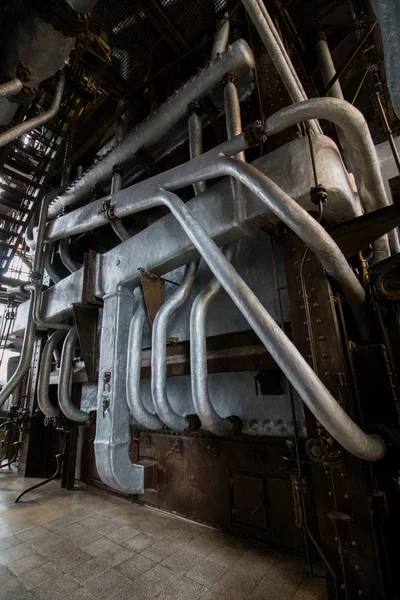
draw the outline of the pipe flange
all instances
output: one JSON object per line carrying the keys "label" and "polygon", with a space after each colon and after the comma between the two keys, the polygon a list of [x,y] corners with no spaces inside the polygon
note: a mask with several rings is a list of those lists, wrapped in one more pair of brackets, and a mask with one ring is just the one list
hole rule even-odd
{"label": "pipe flange", "polygon": [[311,461],[318,464],[322,464],[328,459],[330,450],[329,445],[323,439],[319,438],[312,438],[307,441],[305,446],[305,450],[307,455]]}
{"label": "pipe flange", "polygon": [[236,85],[237,81],[237,78],[235,74],[233,73],[226,73],[222,80],[223,87],[224,86],[229,83],[232,83]]}
{"label": "pipe flange", "polygon": [[200,116],[205,113],[204,112],[201,102],[197,101],[192,101],[188,106],[187,111],[189,117],[193,114],[197,114],[199,116]]}
{"label": "pipe flange", "polygon": [[69,37],[77,37],[79,34],[85,27],[89,18],[89,13],[85,14],[78,13],[73,10],[65,0],[35,0],[34,6],[39,15],[48,23],[53,26],[55,30],[60,32]]}
{"label": "pipe flange", "polygon": [[257,120],[251,124],[246,127],[243,131],[244,138],[249,147],[254,147],[258,146],[261,142],[265,141],[266,137],[264,131],[263,124],[261,120]]}
{"label": "pipe flange", "polygon": [[124,170],[122,165],[117,164],[113,166],[112,170],[113,174],[118,174],[122,176],[123,176]]}
{"label": "pipe flange", "polygon": [[243,428],[243,423],[240,417],[233,415],[232,416],[228,416],[227,419],[232,425],[232,434],[235,435],[240,434]]}
{"label": "pipe flange", "polygon": [[111,203],[111,199],[109,198],[103,202],[101,209],[101,211],[107,219],[111,222],[112,222],[118,219],[117,218],[114,212],[114,207]]}
{"label": "pipe flange", "polygon": [[16,75],[20,80],[22,83],[26,83],[30,80],[31,74],[30,69],[24,64],[20,63],[16,71]]}
{"label": "pipe flange", "polygon": [[185,431],[189,433],[190,432],[199,430],[201,427],[201,422],[197,414],[186,415],[186,419],[188,422],[188,426]]}
{"label": "pipe flange", "polygon": [[321,203],[325,203],[328,199],[327,191],[325,187],[321,184],[318,184],[318,185],[312,188],[311,187],[310,197],[312,202],[318,206],[321,201]]}

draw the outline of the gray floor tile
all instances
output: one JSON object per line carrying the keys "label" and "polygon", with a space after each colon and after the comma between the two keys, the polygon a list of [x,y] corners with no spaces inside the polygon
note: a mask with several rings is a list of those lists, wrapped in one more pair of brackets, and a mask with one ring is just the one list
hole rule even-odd
{"label": "gray floor tile", "polygon": [[122,543],[127,541],[140,534],[139,531],[127,525],[124,525],[119,528],[104,535],[114,541],[118,543]]}
{"label": "gray floor tile", "polygon": [[134,556],[128,560],[120,564],[116,568],[116,570],[131,579],[135,579],[152,569],[156,566],[156,563],[139,554]]}
{"label": "gray floor tile", "polygon": [[221,565],[219,565],[206,559],[204,559],[195,565],[192,569],[187,572],[186,577],[203,585],[210,588],[226,574],[227,568]]}
{"label": "gray floor tile", "polygon": [[87,553],[94,557],[99,556],[99,555],[109,551],[115,551],[119,546],[113,541],[106,537],[103,536],[90,543],[81,545],[82,550]]}
{"label": "gray floor tile", "polygon": [[98,557],[84,563],[76,567],[73,571],[73,575],[74,579],[81,584],[84,584],[93,579],[99,576],[109,569],[106,568],[102,562],[99,562]]}
{"label": "gray floor tile", "polygon": [[163,539],[158,541],[141,552],[142,555],[156,562],[161,562],[180,549],[182,545],[181,545],[179,541],[175,541],[168,539]]}
{"label": "gray floor tile", "polygon": [[42,585],[47,582],[56,577],[60,574],[60,570],[55,566],[49,562],[37,568],[22,574],[18,578],[23,585],[29,590],[33,590],[33,589]]}
{"label": "gray floor tile", "polygon": [[4,582],[0,585],[0,600],[13,600],[17,598],[27,591],[23,584],[16,578],[14,577]]}
{"label": "gray floor tile", "polygon": [[163,590],[159,594],[156,598],[156,600],[197,600],[202,597],[207,588],[185,577],[182,577],[168,586]]}
{"label": "gray floor tile", "polygon": [[184,550],[179,550],[164,560],[161,564],[172,570],[177,572],[178,574],[182,576],[195,566],[201,559],[194,554],[189,553]]}
{"label": "gray floor tile", "polygon": [[26,556],[26,557],[11,561],[8,564],[8,568],[13,574],[17,576],[21,575],[26,572],[39,567],[45,563],[46,559],[38,553],[33,553]]}
{"label": "gray floor tile", "polygon": [[141,552],[155,543],[156,543],[157,539],[141,532],[140,534],[123,543],[123,545],[132,550],[136,552]]}
{"label": "gray floor tile", "polygon": [[134,585],[132,581],[120,573],[113,569],[108,571],[86,583],[85,587],[95,596],[106,600],[114,593],[119,590],[128,589],[132,590]]}
{"label": "gray floor tile", "polygon": [[79,588],[71,594],[68,594],[65,598],[65,600],[99,600],[94,596],[89,592],[89,591],[84,588]]}
{"label": "gray floor tile", "polygon": [[69,593],[71,593],[74,589],[78,587],[78,583],[73,578],[66,574],[58,574],[57,577],[52,579],[50,585],[46,582],[33,590],[34,597],[40,600],[53,600],[63,598]]}
{"label": "gray floor tile", "polygon": [[100,555],[95,559],[95,563],[103,566],[104,571],[117,567],[121,563],[126,561],[134,556],[133,552],[123,547],[117,546],[115,550],[108,551]]}
{"label": "gray floor tile", "polygon": [[229,545],[224,544],[217,548],[207,556],[207,559],[223,566],[230,568],[238,562],[245,555],[245,551],[240,548],[236,548]]}
{"label": "gray floor tile", "polygon": [[0,584],[13,577],[13,575],[10,570],[5,567],[1,566],[0,569]]}

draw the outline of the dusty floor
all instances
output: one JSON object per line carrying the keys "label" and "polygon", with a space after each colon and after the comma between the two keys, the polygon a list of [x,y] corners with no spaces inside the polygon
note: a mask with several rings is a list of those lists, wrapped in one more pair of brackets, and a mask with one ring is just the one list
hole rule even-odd
{"label": "dusty floor", "polygon": [[323,578],[308,579],[306,563],[234,539],[224,534],[140,507],[114,497],[80,489],[73,492],[61,492],[58,482],[54,482],[25,497],[21,505],[12,504],[18,492],[38,481],[20,478],[6,469],[0,476],[0,600],[152,600],[239,600],[243,599],[256,600],[317,600],[325,598]]}

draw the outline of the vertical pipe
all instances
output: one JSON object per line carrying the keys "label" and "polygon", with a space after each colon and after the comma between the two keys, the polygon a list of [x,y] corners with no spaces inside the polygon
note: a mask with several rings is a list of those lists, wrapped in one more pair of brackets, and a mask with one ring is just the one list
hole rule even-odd
{"label": "vertical pipe", "polygon": [[[111,203],[113,198],[122,188],[122,168],[117,165],[114,165],[113,170],[113,174],[111,184]],[[120,219],[110,220],[111,227],[122,242],[132,237],[125,227]],[[125,136],[126,126],[126,122],[124,116],[122,116],[117,123],[115,137],[117,145],[122,142]]]}
{"label": "vertical pipe", "polygon": [[[316,47],[317,58],[323,83],[325,87],[332,79],[336,74],[336,69],[327,43],[325,34],[323,32],[319,32]],[[329,96],[338,98],[344,100],[342,89],[338,79],[333,85],[327,95]]]}

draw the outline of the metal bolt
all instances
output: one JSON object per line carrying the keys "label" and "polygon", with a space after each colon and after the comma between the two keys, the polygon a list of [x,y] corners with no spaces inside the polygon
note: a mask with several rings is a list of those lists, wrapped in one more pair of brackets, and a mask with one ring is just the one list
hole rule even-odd
{"label": "metal bolt", "polygon": [[330,374],[330,372],[329,371],[325,371],[324,375],[327,376],[331,375]]}
{"label": "metal bolt", "polygon": [[309,290],[312,292],[316,292],[316,288],[314,287],[313,287]]}
{"label": "metal bolt", "polygon": [[344,499],[347,499],[345,500],[349,499],[350,495],[349,497],[349,494],[346,493],[344,496]]}
{"label": "metal bolt", "polygon": [[322,358],[326,358],[329,356],[325,353],[323,353],[321,354]]}
{"label": "metal bolt", "polygon": [[[332,491],[329,491],[328,494],[330,496],[334,495],[333,494]],[[337,540],[337,538],[334,539]]]}
{"label": "metal bolt", "polygon": [[358,565],[355,565],[355,569],[356,571],[360,571],[361,569],[362,568]]}
{"label": "metal bolt", "polygon": [[325,340],[325,337],[324,336],[320,336],[317,338],[321,341]]}
{"label": "metal bolt", "polygon": [[320,307],[319,306],[319,303],[315,302],[314,304],[313,302],[313,307],[316,308]]}
{"label": "metal bolt", "polygon": [[320,319],[316,319],[316,323],[319,324],[323,323],[322,322],[322,320]]}
{"label": "metal bolt", "polygon": [[339,538],[336,536],[334,539],[336,542],[339,541]]}
{"label": "metal bolt", "polygon": [[116,264],[118,267],[121,263],[121,260],[119,259],[117,259]]}
{"label": "metal bolt", "polygon": [[351,547],[357,547],[358,545],[359,544],[355,541],[352,541],[351,545],[353,546]]}
{"label": "metal bolt", "polygon": [[293,263],[295,267],[296,266],[298,265],[298,261],[296,261]]}

